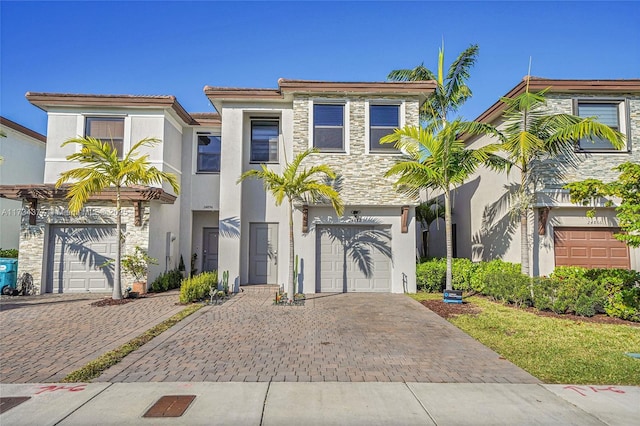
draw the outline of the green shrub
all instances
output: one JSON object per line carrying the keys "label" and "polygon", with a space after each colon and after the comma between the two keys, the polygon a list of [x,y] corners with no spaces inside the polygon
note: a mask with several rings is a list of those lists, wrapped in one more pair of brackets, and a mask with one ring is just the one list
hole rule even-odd
{"label": "green shrub", "polygon": [[18,258],[18,250],[16,249],[1,249],[0,247],[0,257],[5,258]]}
{"label": "green shrub", "polygon": [[454,258],[452,264],[452,287],[456,290],[471,291],[472,289],[471,280],[479,264],[473,263],[470,259],[464,258]]}
{"label": "green shrub", "polygon": [[640,287],[628,288],[609,296],[605,308],[605,310],[608,316],[619,318],[630,321],[640,322]]}
{"label": "green shrub", "polygon": [[217,271],[205,272],[184,280],[180,288],[180,303],[189,303],[204,299],[209,296],[211,287],[216,288],[218,282]]}
{"label": "green shrub", "polygon": [[162,292],[173,289],[181,287],[181,283],[183,279],[182,274],[177,268],[168,272],[164,273],[157,277],[151,285],[151,291],[156,292]]}
{"label": "green shrub", "polygon": [[446,269],[446,259],[433,259],[417,265],[416,272],[416,281],[418,290],[426,292],[441,292],[445,289]]}
{"label": "green shrub", "polygon": [[530,287],[531,283],[531,279],[520,272],[520,265],[507,262],[497,259],[486,263],[482,269],[481,275],[483,290],[484,294],[498,300],[509,303],[513,303],[519,306],[530,303],[531,293]]}

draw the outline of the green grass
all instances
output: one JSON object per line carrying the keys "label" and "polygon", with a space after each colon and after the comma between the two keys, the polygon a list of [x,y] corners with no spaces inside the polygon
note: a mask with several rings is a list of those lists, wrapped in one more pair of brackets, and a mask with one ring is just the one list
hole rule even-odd
{"label": "green grass", "polygon": [[[597,384],[620,385],[640,385],[640,360],[625,356],[627,352],[640,353],[640,328],[627,325],[600,324],[538,316],[534,314],[472,296],[468,301],[481,308],[483,312],[478,315],[461,315],[449,320],[455,325],[471,336],[546,383]],[[412,296],[415,300],[442,299],[441,294],[430,294],[420,293]]]}
{"label": "green grass", "polygon": [[108,368],[118,363],[127,355],[140,347],[188,316],[202,308],[204,304],[193,304],[184,309],[166,320],[148,330],[144,333],[119,347],[106,353],[77,370],[74,371],[65,377],[61,382],[66,383],[74,383],[87,382],[99,376]]}

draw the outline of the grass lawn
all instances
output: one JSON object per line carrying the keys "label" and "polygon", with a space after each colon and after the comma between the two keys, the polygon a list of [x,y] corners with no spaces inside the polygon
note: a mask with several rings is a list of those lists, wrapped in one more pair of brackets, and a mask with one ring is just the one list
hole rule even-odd
{"label": "grass lawn", "polygon": [[[466,300],[483,310],[479,315],[461,315],[450,319],[451,322],[471,336],[546,383],[581,384],[640,385],[640,360],[626,356],[627,352],[640,353],[640,327],[592,323],[544,317],[489,301],[474,296]],[[419,301],[429,299],[443,299],[441,294],[418,293],[410,296]]]}

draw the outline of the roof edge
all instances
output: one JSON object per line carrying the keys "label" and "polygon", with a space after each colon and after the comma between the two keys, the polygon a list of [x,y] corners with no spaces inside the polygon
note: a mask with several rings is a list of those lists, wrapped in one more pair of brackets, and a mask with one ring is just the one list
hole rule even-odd
{"label": "roof edge", "polygon": [[[520,82],[502,97],[507,98],[512,98],[518,96],[526,90],[528,81],[530,91],[537,92],[548,88],[550,93],[587,93],[591,92],[614,93],[621,93],[640,92],[640,79],[587,80],[565,79],[551,79],[533,76],[528,78],[525,76],[521,82]],[[505,109],[505,105],[502,100],[498,100],[474,120],[478,122],[491,122],[500,116]]]}
{"label": "roof edge", "polygon": [[0,124],[12,129],[13,130],[21,133],[25,135],[38,140],[44,143],[47,141],[46,137],[38,132],[21,125],[11,120],[4,117],[0,116]]}
{"label": "roof edge", "polygon": [[170,108],[187,124],[195,124],[194,120],[173,95],[129,95],[107,94],[82,94],[60,93],[38,92],[28,92],[24,95],[28,101],[41,109],[47,111],[46,107],[57,106],[88,106],[141,107],[157,107]]}

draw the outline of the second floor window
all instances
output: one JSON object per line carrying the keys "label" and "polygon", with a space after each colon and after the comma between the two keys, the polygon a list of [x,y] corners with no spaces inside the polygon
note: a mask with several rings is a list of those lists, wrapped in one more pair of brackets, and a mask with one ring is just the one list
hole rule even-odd
{"label": "second floor window", "polygon": [[[620,101],[604,101],[578,100],[576,103],[576,115],[583,117],[595,117],[597,121],[610,127],[614,130],[625,133],[623,126],[622,113],[621,108],[624,103]],[[589,139],[581,139],[578,143],[577,149],[580,151],[617,151],[609,140],[601,138],[594,138],[593,140]]]}
{"label": "second floor window", "polygon": [[344,113],[345,105],[341,104],[313,104],[313,146],[321,151],[345,152],[344,141]]}
{"label": "second floor window", "polygon": [[400,151],[394,148],[394,144],[381,144],[380,139],[387,135],[391,134],[394,130],[400,126],[400,107],[397,105],[371,105],[369,113],[369,131],[370,143],[369,147],[371,152],[391,152],[395,153]]}
{"label": "second floor window", "polygon": [[251,121],[251,148],[250,161],[260,163],[278,163],[279,122],[278,120],[257,119]]}
{"label": "second floor window", "polygon": [[221,137],[212,135],[207,133],[202,133],[198,132],[197,137],[198,148],[197,155],[197,172],[202,173],[220,173],[220,167]]}
{"label": "second floor window", "polygon": [[85,137],[92,137],[108,143],[118,152],[118,158],[123,158],[124,126],[124,117],[87,117],[85,124]]}

